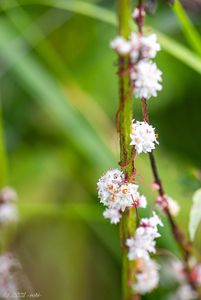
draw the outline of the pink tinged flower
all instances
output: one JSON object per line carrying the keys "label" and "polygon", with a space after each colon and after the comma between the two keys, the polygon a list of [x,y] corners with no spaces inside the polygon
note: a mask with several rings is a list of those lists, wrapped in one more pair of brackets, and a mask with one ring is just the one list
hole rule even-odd
{"label": "pink tinged flower", "polygon": [[11,187],[7,186],[3,188],[0,191],[0,200],[1,204],[3,201],[3,203],[8,202],[6,203],[11,202],[13,202],[17,200],[17,192]]}
{"label": "pink tinged flower", "polygon": [[178,203],[172,198],[166,195],[162,196],[158,196],[157,199],[156,203],[159,208],[164,209],[168,207],[170,214],[174,216],[177,216],[180,210],[180,207]]}
{"label": "pink tinged flower", "polygon": [[143,195],[139,195],[139,192],[138,195],[136,198],[135,197],[133,203],[136,208],[146,208],[147,204],[147,201],[145,196]]}
{"label": "pink tinged flower", "polygon": [[130,134],[131,140],[130,145],[134,145],[135,148],[137,153],[139,154],[143,152],[145,153],[150,152],[154,149],[155,149],[155,144],[158,144],[157,137],[155,132],[155,128],[150,125],[146,122],[141,122],[133,120],[132,124],[132,128],[131,135]]}
{"label": "pink tinged flower", "polygon": [[115,50],[118,54],[123,56],[128,55],[131,50],[131,45],[129,41],[124,38],[120,36],[118,36],[113,40],[111,41],[110,46],[113,50]]}
{"label": "pink tinged flower", "polygon": [[140,223],[140,226],[143,227],[149,227],[156,228],[158,225],[163,226],[163,224],[159,217],[158,216],[155,212],[153,212],[153,216],[149,218],[143,218]]}
{"label": "pink tinged flower", "polygon": [[156,182],[153,182],[151,185],[152,190],[159,190],[160,189],[160,185]]}
{"label": "pink tinged flower", "polygon": [[191,278],[194,283],[198,285],[201,285],[201,264],[198,264],[192,269],[191,274]]}
{"label": "pink tinged flower", "polygon": [[121,213],[119,212],[120,211],[114,208],[106,208],[106,209],[103,213],[103,215],[105,218],[110,220],[111,224],[116,224],[120,221],[121,215]]}
{"label": "pink tinged flower", "polygon": [[167,208],[168,205],[167,200],[165,195],[163,196],[158,196],[156,200],[156,204],[159,208],[163,209]]}
{"label": "pink tinged flower", "polygon": [[137,21],[138,21],[141,16],[144,17],[145,15],[145,10],[143,9],[142,8],[140,12],[140,9],[137,7],[136,7],[133,12],[132,16],[136,22]]}
{"label": "pink tinged flower", "polygon": [[155,63],[150,61],[141,60],[135,67],[135,68],[131,73],[131,80],[133,81],[134,85],[134,93],[136,97],[141,99],[142,98],[148,99],[151,97],[155,97],[157,96],[157,92],[162,90],[162,86],[160,83],[162,80],[162,73],[157,67]]}

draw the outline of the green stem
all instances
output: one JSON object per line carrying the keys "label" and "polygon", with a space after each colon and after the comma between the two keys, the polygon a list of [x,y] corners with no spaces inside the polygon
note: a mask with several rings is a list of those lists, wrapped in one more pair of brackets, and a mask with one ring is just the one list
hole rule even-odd
{"label": "green stem", "polygon": [[[132,178],[135,171],[133,156],[133,150],[130,144],[130,138],[132,118],[132,109],[131,86],[130,78],[128,70],[129,68],[129,57],[119,57],[119,95],[120,99],[119,118],[120,146],[120,153],[121,165],[124,166],[123,169],[125,176],[128,181]],[[136,299],[136,296],[132,288],[133,283],[135,279],[135,261],[128,261],[128,251],[125,244],[127,239],[128,238],[134,235],[136,226],[136,217],[134,208],[128,208],[123,214],[120,225],[120,233],[122,249],[122,299],[127,300]],[[131,14],[130,7],[130,0],[118,0],[118,22],[119,26],[118,31],[119,35],[128,38],[130,34],[130,18]]]}

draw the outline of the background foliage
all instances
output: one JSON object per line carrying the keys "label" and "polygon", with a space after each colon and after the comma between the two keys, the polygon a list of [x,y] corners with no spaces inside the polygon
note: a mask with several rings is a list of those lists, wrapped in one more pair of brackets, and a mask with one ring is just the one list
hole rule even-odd
{"label": "background foliage", "polygon": [[[118,227],[109,225],[102,217],[102,208],[98,203],[96,192],[96,180],[108,168],[117,166],[118,158],[118,138],[115,132],[115,114],[118,104],[118,92],[116,72],[116,57],[108,46],[109,41],[115,36],[115,1],[94,0],[83,2],[72,0],[22,0],[0,0],[0,84],[2,108],[3,132],[6,142],[6,156],[3,143],[0,145],[1,185],[8,183],[16,188],[19,194],[20,224],[7,238],[8,248],[17,254],[35,290],[39,292],[43,300],[86,299],[120,299],[120,256]],[[156,153],[160,169],[168,193],[180,203],[181,209],[178,221],[187,234],[189,214],[193,192],[200,187],[201,171],[200,101],[201,50],[199,9],[187,11],[194,25],[190,22],[178,1],[174,11],[167,5],[160,4],[155,15],[148,17],[146,25],[153,27],[159,34],[163,49],[158,56],[157,63],[163,71],[163,81],[164,87],[158,98],[150,100],[149,104],[152,122],[159,131],[160,147]],[[152,202],[156,196],[150,189],[152,178],[147,157],[142,155],[137,161],[138,179],[145,194]],[[159,242],[161,248],[166,247],[179,257],[179,253],[167,226],[163,230],[163,236]],[[162,280],[160,289],[143,299],[165,299],[169,286]],[[133,107],[136,118],[141,119],[140,103],[136,100]],[[200,250],[200,241],[197,235],[196,244]],[[7,176],[7,161],[9,165],[9,176]]]}

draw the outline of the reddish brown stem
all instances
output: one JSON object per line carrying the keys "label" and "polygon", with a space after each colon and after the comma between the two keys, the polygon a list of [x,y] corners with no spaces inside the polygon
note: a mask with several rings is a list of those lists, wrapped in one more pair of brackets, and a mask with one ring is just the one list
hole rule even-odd
{"label": "reddish brown stem", "polygon": [[[185,238],[184,234],[176,223],[172,216],[168,207],[167,202],[166,205],[164,209],[164,211],[167,217],[172,230],[173,235],[178,245],[182,252],[184,260],[185,266],[186,276],[189,283],[195,291],[197,291],[197,287],[195,283],[192,280],[190,272],[191,272],[189,265],[189,258],[191,257],[192,253],[192,245],[190,241]],[[158,184],[159,188],[158,191],[159,195],[163,198],[166,203],[167,201],[164,188],[161,179],[160,179],[158,170],[154,154],[152,151],[149,155],[151,167],[154,179],[154,181]],[[148,110],[146,99],[142,98],[142,108],[143,118],[145,122],[149,123],[149,119]]]}

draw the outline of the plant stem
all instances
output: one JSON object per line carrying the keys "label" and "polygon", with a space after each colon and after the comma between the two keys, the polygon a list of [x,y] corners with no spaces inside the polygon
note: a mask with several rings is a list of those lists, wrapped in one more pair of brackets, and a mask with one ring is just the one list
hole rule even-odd
{"label": "plant stem", "polygon": [[[189,264],[189,260],[191,256],[193,251],[192,247],[191,242],[187,240],[172,216],[167,203],[164,209],[164,210],[172,230],[173,235],[182,253],[184,261],[186,274],[186,277],[190,285],[192,286],[193,290],[197,291],[199,296],[200,296],[200,294],[196,286],[191,277],[190,272],[191,272]],[[165,202],[167,202],[165,194],[165,192],[162,181],[160,178],[155,158],[153,151],[152,151],[149,155],[151,167],[153,175],[155,181],[158,185],[159,187],[158,191],[159,195],[163,198]],[[146,99],[142,98],[142,110],[143,118],[145,122],[149,123],[149,117],[147,104]]]}
{"label": "plant stem", "polygon": [[[123,57],[119,56],[119,68],[118,72],[119,76],[119,96],[120,100],[118,113],[118,126],[120,137],[120,164],[124,172],[126,180],[131,182],[135,172],[134,161],[133,157],[134,151],[130,144],[130,138],[132,119],[132,108],[131,85],[130,76],[128,71],[129,69],[129,57]],[[134,235],[136,226],[136,221],[135,208],[128,208],[123,214],[120,224],[120,233],[122,252],[122,300],[130,300],[139,299],[132,289],[132,285],[135,279],[135,261],[128,261],[128,250],[126,246],[126,239]],[[119,26],[118,31],[119,35],[128,38],[130,34],[130,18],[131,14],[130,7],[130,0],[118,0],[118,22]]]}

